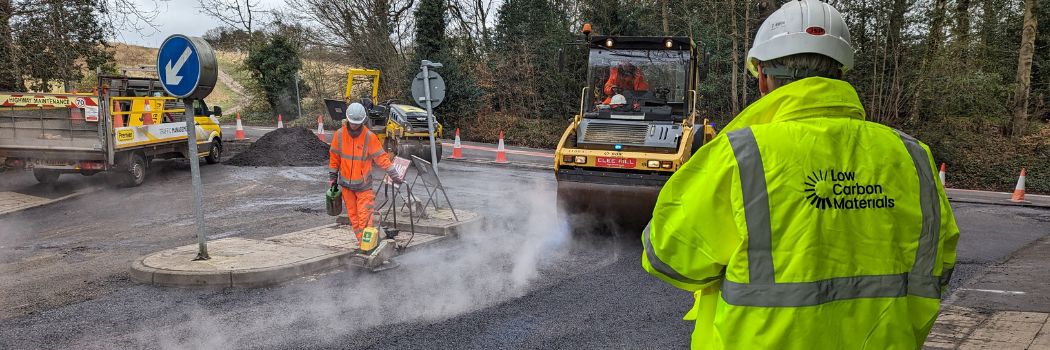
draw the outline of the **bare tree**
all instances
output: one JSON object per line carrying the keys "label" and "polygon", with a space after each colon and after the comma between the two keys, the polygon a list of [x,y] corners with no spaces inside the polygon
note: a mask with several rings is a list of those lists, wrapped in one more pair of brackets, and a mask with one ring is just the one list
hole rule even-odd
{"label": "bare tree", "polygon": [[153,23],[161,12],[161,5],[159,1],[167,1],[165,0],[106,0],[100,2],[104,19],[113,28],[117,36],[126,31],[133,31],[142,34],[153,34],[159,31]]}
{"label": "bare tree", "polygon": [[448,10],[452,18],[450,28],[469,38],[474,45],[473,49],[477,52],[479,48],[483,51],[491,42],[492,37],[493,11],[496,5],[496,1],[492,0],[450,0]]}
{"label": "bare tree", "polygon": [[246,44],[249,49],[254,43],[254,33],[259,21],[266,12],[266,10],[260,7],[260,0],[198,0],[203,13],[218,20],[228,26],[246,31],[248,40]]}
{"label": "bare tree", "polygon": [[[355,66],[380,69],[386,77],[402,77],[407,67],[407,48],[411,43],[412,23],[407,18],[416,0],[286,0],[289,7],[300,9],[320,28],[320,40],[330,47],[341,49],[348,63]],[[406,87],[397,79],[386,78],[381,80],[383,97],[400,96],[401,91]]]}

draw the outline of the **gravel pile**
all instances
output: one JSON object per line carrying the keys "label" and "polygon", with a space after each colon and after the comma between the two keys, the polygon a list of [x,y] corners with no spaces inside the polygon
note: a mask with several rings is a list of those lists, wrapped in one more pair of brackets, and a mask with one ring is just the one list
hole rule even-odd
{"label": "gravel pile", "polygon": [[225,164],[237,166],[262,166],[266,167],[289,166],[318,166],[328,164],[329,154],[329,145],[321,141],[311,130],[302,127],[279,128],[266,134],[253,143],[248,149],[232,157]]}

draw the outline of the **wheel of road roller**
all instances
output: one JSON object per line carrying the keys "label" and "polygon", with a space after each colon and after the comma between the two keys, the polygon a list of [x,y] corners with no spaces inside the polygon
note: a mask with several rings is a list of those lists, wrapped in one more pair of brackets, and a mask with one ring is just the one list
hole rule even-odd
{"label": "wheel of road roller", "polygon": [[568,224],[571,234],[575,237],[610,236],[625,238],[639,237],[650,220],[658,189],[625,185],[606,185],[565,181],[559,181],[557,193],[558,213]]}
{"label": "wheel of road roller", "polygon": [[[396,155],[403,158],[410,159],[414,155],[424,160],[431,161],[431,150],[428,139],[401,139],[397,141],[396,147],[393,147]],[[440,142],[436,142],[438,163],[441,161],[443,148]]]}

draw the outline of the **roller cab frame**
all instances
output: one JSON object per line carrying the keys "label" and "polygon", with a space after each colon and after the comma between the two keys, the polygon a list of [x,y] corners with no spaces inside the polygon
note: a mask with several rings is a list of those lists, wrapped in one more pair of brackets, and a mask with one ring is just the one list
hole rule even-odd
{"label": "roller cab frame", "polygon": [[[575,230],[599,227],[630,230],[640,230],[650,218],[659,191],[670,176],[689,160],[693,153],[715,136],[715,131],[706,119],[697,124],[697,86],[702,74],[696,44],[688,37],[653,37],[593,36],[585,42],[588,54],[586,86],[582,88],[578,113],[566,128],[555,152],[554,165],[558,188],[558,203]],[[617,95],[622,96],[626,104],[612,104],[621,101]]]}

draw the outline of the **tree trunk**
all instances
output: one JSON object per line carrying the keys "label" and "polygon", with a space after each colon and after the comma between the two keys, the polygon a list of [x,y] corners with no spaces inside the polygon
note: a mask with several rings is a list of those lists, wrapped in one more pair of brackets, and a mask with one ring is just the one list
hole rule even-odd
{"label": "tree trunk", "polygon": [[661,0],[662,18],[663,32],[665,36],[670,36],[669,17],[668,0]]}
{"label": "tree trunk", "polygon": [[[749,49],[751,45],[751,10],[751,0],[744,0],[745,11],[744,18],[744,42],[741,53],[746,61],[746,53]],[[741,105],[748,105],[748,86],[749,80],[745,77],[741,83]],[[744,74],[749,74],[745,70]]]}
{"label": "tree trunk", "polygon": [[927,39],[927,52],[924,61],[930,61],[936,56],[944,40],[944,27],[946,15],[947,0],[935,0],[934,6],[931,13],[931,24],[929,33]]}
{"label": "tree trunk", "polygon": [[731,73],[731,92],[732,102],[731,106],[732,110],[732,115],[737,115],[740,111],[740,97],[738,89],[739,83],[738,85],[739,68],[741,65],[739,54],[738,31],[737,19],[735,11],[736,0],[730,0],[730,7],[733,11],[730,11],[731,23],[731,31],[732,46],[731,53],[732,66]]}
{"label": "tree trunk", "polygon": [[983,0],[982,8],[981,25],[979,36],[980,40],[979,44],[980,46],[977,51],[978,55],[978,65],[983,69],[996,66],[996,62],[991,62],[990,58],[994,56],[993,39],[999,33],[1000,29],[999,25],[1001,8],[992,0]]}
{"label": "tree trunk", "polygon": [[[927,76],[934,59],[936,58],[944,38],[944,26],[946,14],[947,0],[935,0],[934,6],[930,15],[931,22],[926,44],[927,50],[923,58],[919,74],[922,78]],[[911,107],[908,116],[909,121],[914,122],[920,113],[920,106],[929,93],[926,79],[921,78],[916,81],[915,93],[911,103]]]}
{"label": "tree trunk", "polygon": [[1035,12],[1036,0],[1025,0],[1024,5],[1024,16],[1021,41],[1019,52],[1018,64],[1016,81],[1017,85],[1014,95],[1014,100],[1012,130],[1012,135],[1016,137],[1022,135],[1027,125],[1028,113],[1028,106],[1031,83],[1031,77],[1033,58],[1035,49],[1034,45],[1037,32],[1037,21],[1035,17]]}
{"label": "tree trunk", "polygon": [[971,4],[971,0],[957,0],[955,10],[953,14],[955,18],[955,25],[953,31],[954,40],[958,49],[957,55],[961,61],[965,61],[969,58],[970,36],[971,27],[970,22],[971,15],[970,10]]}
{"label": "tree trunk", "polygon": [[22,79],[22,75],[17,64],[16,56],[17,52],[14,43],[10,22],[13,13],[12,0],[0,0],[0,91],[24,91],[25,89]]}

